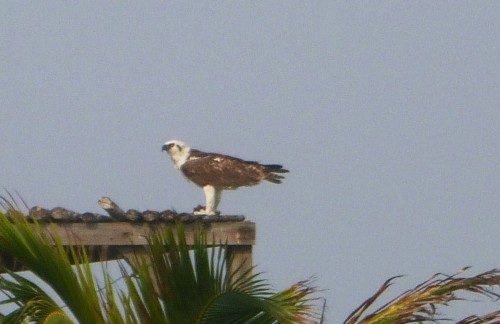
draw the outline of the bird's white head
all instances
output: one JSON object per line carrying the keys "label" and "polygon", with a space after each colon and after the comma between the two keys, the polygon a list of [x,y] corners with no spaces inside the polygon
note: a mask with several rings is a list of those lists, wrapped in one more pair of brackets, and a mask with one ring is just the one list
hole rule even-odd
{"label": "bird's white head", "polygon": [[181,141],[177,140],[166,141],[162,147],[162,151],[165,151],[169,155],[173,162],[175,167],[179,168],[186,162],[189,157],[190,153],[190,147],[185,143]]}

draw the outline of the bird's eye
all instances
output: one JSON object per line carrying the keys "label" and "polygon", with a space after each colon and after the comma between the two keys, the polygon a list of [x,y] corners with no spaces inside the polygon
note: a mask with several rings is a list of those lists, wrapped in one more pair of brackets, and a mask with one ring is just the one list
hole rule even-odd
{"label": "bird's eye", "polygon": [[169,144],[167,144],[163,145],[162,150],[169,151],[170,151],[170,149],[174,146],[176,145],[172,143]]}

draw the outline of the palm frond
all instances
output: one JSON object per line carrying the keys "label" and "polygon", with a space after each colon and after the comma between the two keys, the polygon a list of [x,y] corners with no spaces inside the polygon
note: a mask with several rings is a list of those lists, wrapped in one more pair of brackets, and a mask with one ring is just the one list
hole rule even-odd
{"label": "palm frond", "polygon": [[[211,303],[209,303],[200,322],[205,324],[226,323],[312,323],[316,317],[313,310],[314,306],[312,302],[317,299],[308,297],[315,292],[316,288],[310,286],[310,281],[308,280],[296,284],[280,292],[270,295],[271,291],[270,288],[264,290],[260,288],[253,294],[243,293],[236,290],[223,293],[215,297]],[[260,295],[264,292],[264,296]]]}
{"label": "palm frond", "polygon": [[0,304],[4,304],[15,303],[20,307],[6,316],[2,321],[2,323],[21,323],[27,316],[33,321],[41,321],[52,314],[60,311],[60,306],[36,284],[14,272],[5,270],[10,277],[2,276],[0,278],[0,291],[10,298],[1,302]]}
{"label": "palm frond", "polygon": [[[194,235],[194,246],[188,246],[185,239],[184,225],[179,222],[174,230],[170,228],[155,233],[150,239],[148,258],[137,256],[134,263],[135,281],[130,278],[126,279],[129,294],[127,299],[122,296],[122,303],[132,306],[135,313],[141,314],[141,318],[156,323],[162,315],[161,310],[166,310],[166,318],[161,319],[166,323],[254,323],[295,322],[299,316],[306,317],[310,308],[308,296],[316,290],[303,281],[280,293],[273,293],[269,285],[257,274],[250,275],[253,269],[242,271],[237,267],[233,273],[228,272],[231,260],[225,257],[226,246],[221,244],[208,247],[206,236],[200,228]],[[156,296],[158,300],[151,300],[151,296]]]}
{"label": "palm frond", "polygon": [[478,316],[474,315],[468,317],[456,323],[457,324],[482,324],[489,323],[493,324],[497,323],[498,324],[500,321],[500,311],[496,311],[482,316]]}
{"label": "palm frond", "polygon": [[121,308],[118,303],[114,286],[114,282],[111,277],[105,265],[103,263],[102,267],[102,271],[104,279],[104,287],[99,287],[100,298],[106,319],[107,319],[106,323],[121,324],[125,324],[126,322],[121,311]]}
{"label": "palm frond", "polygon": [[[0,206],[3,210],[4,212],[8,214],[13,213],[18,214],[22,214],[23,206],[25,210],[28,210],[29,208],[27,204],[20,194],[16,191],[17,198],[9,191],[8,190],[4,188],[5,191],[8,197],[8,198],[0,195]],[[19,200],[20,202],[17,201]]]}
{"label": "palm frond", "polygon": [[[69,258],[58,237],[49,237],[45,231],[36,223],[30,223],[21,215],[11,215],[7,217],[0,213],[0,252],[7,254],[16,258],[37,276],[50,285],[72,312],[76,318],[84,322],[103,321],[97,300],[95,290],[90,289],[89,275],[90,267],[87,259],[83,263],[77,264],[76,268],[80,269],[78,275],[74,272]],[[76,258],[77,252],[73,249],[72,255]],[[85,273],[81,271],[86,268]]]}
{"label": "palm frond", "polygon": [[[500,269],[495,269],[482,273],[472,277],[458,277],[459,274],[469,268],[465,268],[453,275],[436,274],[426,281],[420,284],[413,289],[409,290],[382,306],[371,314],[359,320],[364,313],[387,289],[396,277],[390,279],[383,284],[379,290],[352,313],[349,316],[345,322],[346,324],[363,323],[400,323],[436,321],[438,313],[436,308],[440,305],[447,305],[453,301],[462,300],[455,294],[460,291],[473,293],[482,295],[499,300],[500,295],[493,291],[493,286],[500,286]],[[484,318],[496,318],[500,315],[493,313]],[[470,321],[475,320],[471,316]]]}
{"label": "palm frond", "polygon": [[50,314],[46,317],[42,323],[45,324],[74,324],[74,323],[67,315],[67,314],[60,310],[61,311],[54,312]]}

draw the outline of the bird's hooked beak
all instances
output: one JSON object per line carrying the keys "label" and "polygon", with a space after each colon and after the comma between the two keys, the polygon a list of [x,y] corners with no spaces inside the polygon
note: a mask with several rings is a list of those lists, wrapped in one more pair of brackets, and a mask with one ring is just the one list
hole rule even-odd
{"label": "bird's hooked beak", "polygon": [[168,152],[175,144],[171,143],[169,144],[164,144],[162,147],[162,151],[164,151]]}

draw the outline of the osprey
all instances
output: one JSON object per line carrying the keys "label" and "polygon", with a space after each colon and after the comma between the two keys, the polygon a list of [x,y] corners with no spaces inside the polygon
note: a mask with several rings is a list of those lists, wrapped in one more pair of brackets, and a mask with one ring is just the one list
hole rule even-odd
{"label": "osprey", "polygon": [[185,142],[175,140],[165,142],[161,149],[166,152],[172,160],[175,168],[179,169],[188,180],[203,188],[206,202],[205,208],[195,212],[195,214],[214,215],[218,213],[217,208],[221,200],[221,194],[223,190],[229,190],[244,186],[253,186],[264,180],[274,183],[279,184],[284,177],[279,173],[285,173],[290,172],[277,164],[263,164],[253,161],[247,161],[226,155],[214,153],[208,153],[190,148]]}

